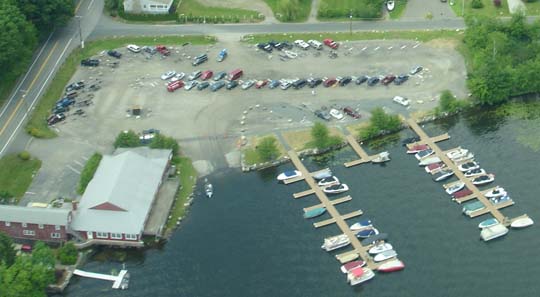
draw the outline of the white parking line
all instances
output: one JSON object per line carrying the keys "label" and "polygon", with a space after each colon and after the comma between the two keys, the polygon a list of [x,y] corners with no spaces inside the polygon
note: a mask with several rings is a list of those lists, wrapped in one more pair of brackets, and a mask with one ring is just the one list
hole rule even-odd
{"label": "white parking line", "polygon": [[376,51],[381,47],[378,46],[373,50]]}
{"label": "white parking line", "polygon": [[391,46],[386,49],[390,50],[393,49],[393,46]]}
{"label": "white parking line", "polygon": [[420,44],[421,43],[418,43],[411,48],[417,48]]}
{"label": "white parking line", "polygon": [[407,46],[408,45],[404,45],[399,48],[402,49],[402,50],[406,48]]}
{"label": "white parking line", "polygon": [[81,173],[81,172],[75,169],[69,165],[66,165],[66,167],[67,167],[76,173],[80,175]]}
{"label": "white parking line", "polygon": [[369,47],[364,47],[360,50],[364,51]]}
{"label": "white parking line", "polygon": [[80,157],[86,161],[88,161],[89,158],[84,156]]}
{"label": "white parking line", "polygon": [[80,166],[83,167],[85,166],[81,163],[75,160],[74,159],[74,163],[75,163]]}

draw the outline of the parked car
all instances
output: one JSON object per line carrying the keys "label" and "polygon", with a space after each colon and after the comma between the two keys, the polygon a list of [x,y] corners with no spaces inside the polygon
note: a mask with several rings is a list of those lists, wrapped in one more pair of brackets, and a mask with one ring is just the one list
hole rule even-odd
{"label": "parked car", "polygon": [[183,87],[184,87],[184,82],[181,80],[175,80],[177,81],[170,82],[167,86],[167,90],[170,92],[174,92],[174,91]]}
{"label": "parked car", "polygon": [[151,46],[143,46],[142,49],[143,51],[152,55],[156,54],[157,52],[156,48]]}
{"label": "parked car", "polygon": [[82,66],[95,67],[99,66],[99,60],[95,59],[85,59],[80,61]]}
{"label": "parked car", "polygon": [[348,115],[356,119],[358,119],[362,116],[360,114],[351,107],[345,107],[344,109],[343,107],[343,112]]}
{"label": "parked car", "polygon": [[269,88],[272,89],[276,88],[276,87],[280,86],[281,82],[278,80],[272,80],[268,85]]}
{"label": "parked car", "polygon": [[78,93],[75,91],[69,91],[71,92],[67,92],[65,95],[65,97],[70,98],[74,98],[78,96]]}
{"label": "parked car", "polygon": [[70,98],[68,97],[64,97],[56,102],[55,106],[67,107],[71,105],[75,104],[75,99]]}
{"label": "parked car", "polygon": [[309,78],[307,82],[309,87],[311,88],[315,88],[316,87],[322,83],[322,79],[320,78]]}
{"label": "parked car", "polygon": [[396,78],[396,76],[391,74],[390,75],[386,75],[381,81],[381,82],[383,85],[387,85],[394,81]]}
{"label": "parked car", "polygon": [[409,76],[407,75],[399,75],[399,77],[398,75],[394,81],[394,84],[399,85],[403,83],[408,80]]}
{"label": "parked car", "polygon": [[273,48],[272,46],[266,43],[259,43],[255,45],[258,47],[258,48],[267,52],[270,53],[272,52]]}
{"label": "parked car", "polygon": [[260,80],[255,83],[255,87],[258,89],[262,88],[268,84],[268,80],[266,79],[264,80]]}
{"label": "parked car", "polygon": [[294,89],[298,89],[302,88],[307,84],[307,80],[305,79],[299,79],[295,81],[292,84],[292,85]]}
{"label": "parked car", "polygon": [[158,52],[163,55],[165,56],[169,56],[170,55],[170,51],[166,46],[160,45],[158,45],[155,47],[157,51]]}
{"label": "parked car", "polygon": [[293,44],[287,41],[284,41],[282,42],[283,48],[289,49],[289,50],[293,48],[294,47]]}
{"label": "parked car", "polygon": [[207,54],[202,54],[194,58],[194,62],[192,64],[193,66],[197,66],[207,61],[208,59],[208,58]]}
{"label": "parked car", "polygon": [[198,81],[194,80],[190,80],[192,81],[187,82],[184,87],[184,89],[188,91],[197,86],[198,85]]}
{"label": "parked car", "polygon": [[331,118],[330,114],[327,111],[323,110],[317,110],[314,112],[316,116],[324,120],[329,121]]}
{"label": "parked car", "polygon": [[178,73],[171,78],[172,83],[173,81],[177,81],[183,79],[185,77],[185,73],[183,72],[179,72],[181,73]]}
{"label": "parked car", "polygon": [[227,73],[225,71],[221,71],[221,72],[216,73],[213,78],[214,81],[217,81],[222,79],[226,77]]}
{"label": "parked car", "polygon": [[47,120],[48,125],[53,125],[62,121],[65,120],[66,117],[64,113],[57,113],[59,114],[54,114],[50,116]]}
{"label": "parked car", "polygon": [[209,87],[210,83],[208,81],[204,81],[197,85],[197,89],[200,90],[202,90],[208,87]]}
{"label": "parked car", "polygon": [[338,44],[336,42],[329,38],[325,39],[323,41],[324,44],[333,49],[337,49],[338,48]]}
{"label": "parked car", "polygon": [[66,87],[66,92],[70,92],[76,90],[78,90],[84,88],[85,84],[83,81],[78,81],[80,82],[76,82],[72,83]]}
{"label": "parked car", "polygon": [[306,50],[310,47],[308,43],[307,43],[303,40],[297,40],[293,42],[299,47],[304,50]]}
{"label": "parked car", "polygon": [[373,76],[375,77],[370,77],[367,82],[368,86],[374,86],[379,83],[380,80],[379,77]]}
{"label": "parked car", "polygon": [[393,99],[394,102],[406,107],[410,105],[410,100],[406,98],[399,96],[395,96]]}
{"label": "parked car", "polygon": [[225,86],[225,81],[221,80],[222,81],[218,81],[212,84],[211,87],[210,87],[213,92],[215,92],[220,89],[224,86]]}
{"label": "parked car", "polygon": [[110,50],[106,53],[110,56],[115,58],[120,59],[122,55],[120,52],[114,50]]}
{"label": "parked car", "polygon": [[138,53],[142,50],[141,49],[139,46],[132,44],[130,44],[126,46],[128,50],[129,50],[134,53]]}
{"label": "parked car", "polygon": [[322,48],[322,43],[316,40],[308,40],[308,44],[312,47],[318,50],[321,50]]}
{"label": "parked car", "polygon": [[209,70],[205,70],[207,71],[202,72],[201,76],[201,80],[207,80],[211,78],[213,74],[213,72]]}
{"label": "parked car", "polygon": [[323,86],[326,87],[330,87],[336,84],[337,82],[338,81],[334,78],[326,78],[323,83]]}
{"label": "parked car", "polygon": [[281,42],[274,42],[272,45],[272,42],[268,43],[271,44],[274,48],[278,50],[282,50],[285,46],[285,44]]}
{"label": "parked car", "polygon": [[188,80],[190,81],[194,80],[198,78],[202,75],[202,71],[198,70],[196,71],[195,71],[191,74],[190,75],[189,77],[188,75]]}
{"label": "parked car", "polygon": [[423,67],[421,66],[415,66],[415,67],[411,69],[409,73],[411,74],[409,75],[414,75],[422,71],[423,69]]}
{"label": "parked car", "polygon": [[243,74],[243,73],[242,69],[235,69],[229,73],[228,80],[235,80],[240,78]]}
{"label": "parked car", "polygon": [[250,88],[255,84],[255,80],[247,80],[242,83],[241,88],[244,90],[246,90]]}
{"label": "parked car", "polygon": [[281,80],[280,83],[280,87],[282,90],[286,90],[292,85],[291,81],[287,80]]}
{"label": "parked car", "polygon": [[331,116],[338,120],[344,119],[342,118],[344,117],[343,113],[341,113],[338,109],[332,108],[329,113],[330,113]]}
{"label": "parked car", "polygon": [[234,80],[232,81],[230,81],[226,84],[226,88],[227,90],[231,90],[237,87],[238,85],[238,81]]}
{"label": "parked car", "polygon": [[366,77],[368,76],[362,75],[360,76],[355,79],[355,83],[358,85],[360,85],[365,82],[370,78]]}
{"label": "parked car", "polygon": [[161,75],[161,79],[163,80],[167,80],[172,78],[172,77],[176,75],[176,72],[171,70],[172,71],[169,71]]}
{"label": "parked car", "polygon": [[227,49],[222,49],[218,55],[217,58],[217,62],[221,62],[228,56],[228,52]]}
{"label": "parked car", "polygon": [[349,76],[345,76],[338,80],[340,86],[345,86],[351,82],[352,80],[353,79]]}

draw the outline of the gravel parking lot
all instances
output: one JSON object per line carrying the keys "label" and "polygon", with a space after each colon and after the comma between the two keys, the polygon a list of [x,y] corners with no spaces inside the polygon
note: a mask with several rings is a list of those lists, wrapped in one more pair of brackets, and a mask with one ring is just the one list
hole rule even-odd
{"label": "gravel parking lot", "polygon": [[[346,42],[340,45],[337,58],[330,58],[328,47],[321,51],[292,49],[299,56],[294,59],[282,59],[276,51],[270,54],[256,49],[253,45],[236,42],[221,42],[212,46],[194,46],[174,47],[170,56],[164,58],[159,55],[136,54],[119,48],[123,56],[119,61],[104,54],[99,57],[101,64],[98,68],[79,68],[72,81],[84,80],[87,84],[98,84],[101,88],[94,92],[83,92],[77,100],[90,99],[93,104],[83,107],[72,108],[66,120],[55,126],[60,136],[54,140],[33,141],[28,149],[43,160],[42,172],[57,172],[59,168],[76,173],[68,167],[74,159],[88,156],[95,150],[108,154],[118,131],[130,129],[139,132],[145,129],[154,128],[179,140],[184,152],[194,160],[201,172],[233,165],[239,160],[235,152],[240,135],[266,134],[271,131],[296,129],[309,126],[317,119],[312,111],[323,108],[351,106],[366,119],[369,109],[382,105],[388,112],[407,114],[414,111],[434,108],[437,103],[436,99],[442,90],[449,89],[460,98],[466,97],[465,76],[466,72],[463,59],[450,43],[438,41],[423,43],[408,41],[378,41]],[[239,87],[232,90],[221,89],[217,92],[179,89],[172,93],[166,91],[166,82],[159,78],[167,70],[190,73],[196,70],[230,71],[241,67],[244,71],[243,79],[268,79],[322,77],[399,74],[406,73],[415,65],[423,66],[424,70],[401,85],[378,86],[368,87],[365,83],[359,86],[352,83],[346,86],[325,88],[321,85],[314,89],[307,87],[297,90],[291,88],[287,90],[262,88],[243,90]],[[191,65],[192,57],[207,52],[209,61],[197,67]],[[411,99],[411,106],[407,108],[391,102],[396,94]],[[229,56],[221,63],[216,62],[216,55],[223,48],[228,48]],[[331,120],[330,124],[345,126],[356,121],[347,117],[340,121]],[[134,106],[139,106],[143,112],[140,117],[127,115]],[[61,148],[66,154],[49,154],[53,147]],[[115,68],[105,65],[116,60],[120,64]],[[72,114],[79,108],[84,111],[84,115]],[[49,195],[60,195],[65,191],[61,189]]]}

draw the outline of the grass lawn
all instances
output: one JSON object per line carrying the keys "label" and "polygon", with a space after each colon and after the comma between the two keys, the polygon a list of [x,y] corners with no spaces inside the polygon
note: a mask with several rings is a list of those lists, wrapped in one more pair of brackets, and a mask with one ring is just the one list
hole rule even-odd
{"label": "grass lawn", "polygon": [[31,135],[38,138],[51,138],[56,137],[56,133],[47,126],[46,119],[55,103],[63,95],[65,87],[70,81],[77,68],[80,64],[80,60],[86,58],[90,57],[104,50],[122,47],[131,43],[142,45],[149,44],[160,44],[171,45],[182,44],[189,41],[193,44],[207,44],[215,42],[215,38],[208,36],[159,36],[153,37],[149,36],[147,37],[128,37],[104,39],[90,42],[86,44],[83,50],[79,48],[74,50],[66,59],[59,69],[56,75],[50,84],[42,98],[37,103],[29,121],[26,126],[26,131]]}
{"label": "grass lawn", "polygon": [[41,161],[37,159],[23,160],[19,158],[16,154],[4,156],[0,160],[0,192],[7,192],[15,197],[17,201],[23,196],[30,185],[35,175],[41,166]]}
{"label": "grass lawn", "polygon": [[227,20],[231,21],[231,18],[237,18],[241,22],[260,21],[263,19],[259,19],[259,12],[255,11],[237,8],[219,7],[210,7],[203,5],[196,0],[182,0],[177,8],[177,12],[180,17],[181,18],[185,17],[189,19],[191,17],[206,17],[206,22],[212,22],[212,18],[216,23],[218,18],[224,18],[226,22]]}
{"label": "grass lawn", "polygon": [[79,184],[77,189],[77,193],[81,195],[83,194],[87,186],[92,179],[99,165],[102,158],[102,155],[98,153],[94,153],[88,160],[85,165],[80,175],[80,179]]}
{"label": "grass lawn", "polygon": [[311,9],[312,0],[298,0],[299,2],[298,10],[298,14],[294,20],[286,21],[283,17],[282,18],[283,12],[279,10],[278,5],[280,1],[281,0],[264,0],[267,4],[272,10],[275,17],[279,20],[283,22],[303,22],[307,20],[309,16]]}
{"label": "grass lawn", "polygon": [[353,135],[358,136],[359,130],[368,126],[369,126],[369,122],[364,121],[362,122],[358,122],[345,127],[349,132],[349,133]]}
{"label": "grass lawn", "polygon": [[525,5],[527,8],[526,14],[529,15],[540,15],[540,0],[538,0],[534,2],[527,2],[523,1]]}
{"label": "grass lawn", "polygon": [[255,148],[260,140],[266,137],[270,136],[276,138],[276,143],[279,153],[278,159],[282,157],[287,153],[285,149],[274,134],[265,135],[260,137],[251,137],[249,140],[249,146],[243,150],[244,153],[245,163],[249,165],[258,164],[265,162],[260,159],[259,155]]}
{"label": "grass lawn", "polygon": [[401,17],[405,10],[407,5],[407,0],[399,0],[395,1],[395,7],[393,11],[389,12],[389,15],[391,19],[398,19]]}
{"label": "grass lawn", "polygon": [[384,0],[320,0],[317,16],[318,20],[349,20],[351,12],[354,20],[371,20],[380,19],[382,16],[382,12]]}
{"label": "grass lawn", "polygon": [[496,16],[509,16],[509,13],[507,0],[502,0],[499,8],[493,5],[493,0],[482,0],[484,7],[479,9],[473,9],[471,6],[471,0],[449,0],[448,3],[450,3],[453,1],[454,5],[450,5],[454,12],[458,17],[463,16],[463,1],[465,1],[465,15],[469,15],[473,14],[473,15]]}
{"label": "grass lawn", "polygon": [[[306,130],[302,130],[292,131],[283,132],[283,137],[292,148],[296,151],[300,151],[305,149],[314,148],[312,141],[311,128]],[[340,130],[334,127],[328,127],[330,136],[335,136],[344,137]]]}
{"label": "grass lawn", "polygon": [[197,174],[195,169],[192,164],[191,159],[184,157],[179,157],[176,164],[177,168],[180,172],[180,182],[181,188],[178,192],[176,201],[172,210],[170,214],[171,218],[167,221],[166,229],[170,230],[175,227],[177,221],[179,217],[183,217],[187,208],[184,205],[189,197],[193,191],[193,186],[195,185],[197,178]]}
{"label": "grass lawn", "polygon": [[457,39],[461,40],[463,33],[462,31],[448,30],[420,30],[416,31],[379,31],[375,32],[371,31],[356,31],[352,33],[352,35],[347,32],[335,33],[302,33],[268,34],[247,35],[243,37],[243,40],[252,43],[266,42],[269,40],[282,40],[293,41],[299,39],[307,40],[312,39],[316,39],[331,38],[337,41],[354,40],[366,40],[389,39],[411,39],[425,42],[436,39]]}

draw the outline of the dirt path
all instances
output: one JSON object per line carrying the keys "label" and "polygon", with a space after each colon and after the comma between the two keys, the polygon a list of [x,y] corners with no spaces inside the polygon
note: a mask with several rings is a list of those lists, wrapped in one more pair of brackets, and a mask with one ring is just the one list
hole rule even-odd
{"label": "dirt path", "polygon": [[307,21],[309,23],[314,23],[319,22],[317,19],[317,13],[319,5],[319,0],[312,0],[311,9],[310,14]]}
{"label": "dirt path", "polygon": [[196,0],[206,6],[238,8],[257,11],[265,16],[265,20],[261,23],[279,23],[274,16],[272,11],[268,5],[264,1],[260,0]]}

